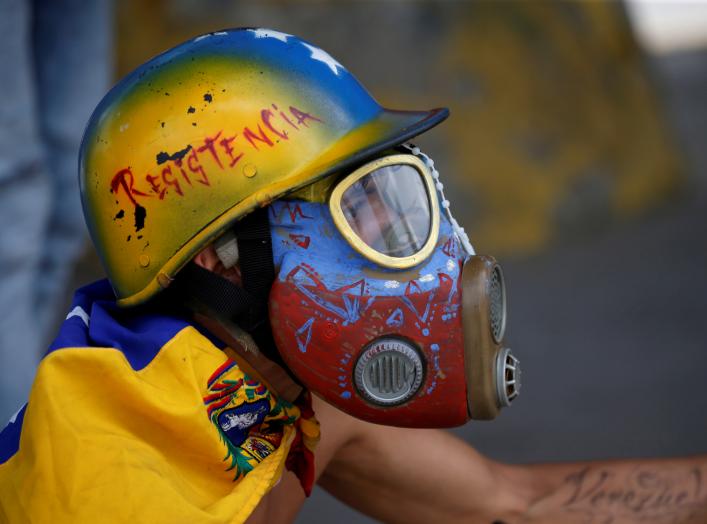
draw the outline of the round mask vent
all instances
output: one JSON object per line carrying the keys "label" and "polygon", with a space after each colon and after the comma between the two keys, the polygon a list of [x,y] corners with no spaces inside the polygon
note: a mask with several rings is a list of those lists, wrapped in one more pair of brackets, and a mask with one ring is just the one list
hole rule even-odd
{"label": "round mask vent", "polygon": [[504,348],[498,353],[496,365],[496,385],[498,401],[501,407],[508,407],[515,398],[519,395],[521,387],[521,372],[518,358],[513,356],[509,348]]}
{"label": "round mask vent", "polygon": [[422,360],[415,348],[409,343],[403,340],[395,338],[383,338],[375,341],[366,348],[358,359],[354,372],[354,380],[357,388],[361,395],[372,403],[384,406],[389,406],[403,403],[413,396],[420,387],[423,377],[423,365]]}
{"label": "round mask vent", "polygon": [[504,278],[500,266],[496,265],[493,270],[488,285],[489,307],[490,327],[493,338],[496,343],[500,343],[505,333],[506,319],[506,295]]}

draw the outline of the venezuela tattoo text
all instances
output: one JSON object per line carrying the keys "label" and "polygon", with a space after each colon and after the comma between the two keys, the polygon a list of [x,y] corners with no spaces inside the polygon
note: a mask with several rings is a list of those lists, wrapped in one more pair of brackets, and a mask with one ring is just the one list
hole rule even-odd
{"label": "venezuela tattoo text", "polygon": [[703,473],[698,466],[651,467],[646,465],[632,467],[628,469],[614,469],[610,467],[586,467],[566,477],[561,492],[567,496],[562,503],[563,510],[571,514],[581,522],[588,524],[614,524],[636,522],[676,524],[686,522],[702,522],[701,517],[707,519],[707,498],[703,483]]}

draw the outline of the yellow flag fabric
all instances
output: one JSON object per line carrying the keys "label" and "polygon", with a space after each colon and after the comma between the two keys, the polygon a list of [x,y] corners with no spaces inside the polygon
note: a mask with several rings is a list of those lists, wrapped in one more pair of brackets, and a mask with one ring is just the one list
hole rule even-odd
{"label": "yellow flag fabric", "polygon": [[57,339],[40,365],[27,405],[0,434],[0,522],[70,523],[101,522],[161,523],[222,523],[243,522],[262,498],[280,478],[300,414],[298,408],[273,396],[264,385],[246,375],[234,361],[228,359],[216,342],[180,317],[151,314],[132,315],[115,307],[113,296],[105,281],[82,289]]}

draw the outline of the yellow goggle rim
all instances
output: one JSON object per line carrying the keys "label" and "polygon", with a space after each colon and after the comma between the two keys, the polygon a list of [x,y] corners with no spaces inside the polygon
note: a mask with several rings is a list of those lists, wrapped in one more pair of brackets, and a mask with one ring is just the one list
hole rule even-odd
{"label": "yellow goggle rim", "polygon": [[[379,158],[360,167],[340,181],[334,188],[329,199],[329,207],[334,223],[342,235],[356,251],[369,260],[384,267],[395,269],[405,269],[418,265],[429,257],[437,244],[439,233],[439,204],[434,181],[426,165],[414,155],[398,154]],[[367,244],[356,234],[346,218],[341,207],[341,203],[344,192],[363,177],[383,167],[400,164],[410,165],[418,170],[425,185],[430,208],[431,221],[429,235],[423,247],[413,255],[402,257],[392,257],[379,252]]]}

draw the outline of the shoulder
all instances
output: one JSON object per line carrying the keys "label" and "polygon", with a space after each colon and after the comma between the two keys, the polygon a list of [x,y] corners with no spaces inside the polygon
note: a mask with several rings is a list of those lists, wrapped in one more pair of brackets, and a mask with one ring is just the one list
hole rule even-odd
{"label": "shoulder", "polygon": [[[108,282],[104,279],[77,290],[67,316],[37,369],[29,400],[32,413],[42,412],[34,429],[40,432],[50,427],[55,431],[56,424],[49,423],[57,418],[61,421],[71,420],[73,429],[82,428],[91,421],[109,419],[119,412],[128,412],[136,406],[149,406],[161,397],[160,391],[168,391],[167,397],[174,402],[202,404],[198,393],[206,390],[208,378],[228,360],[221,350],[224,344],[192,323],[188,316],[176,310],[164,311],[158,308],[122,309],[117,307],[114,294]],[[18,451],[21,434],[27,426],[26,404],[0,432],[0,466]]]}
{"label": "shoulder", "polygon": [[[290,444],[293,420],[285,429],[279,420],[290,414],[284,409],[278,419],[272,405],[264,406],[266,391],[247,376],[218,346],[219,342],[193,325],[188,316],[169,308],[146,308],[127,310],[117,308],[109,286],[104,281],[79,290],[56,340],[39,366],[28,403],[0,434],[0,507],[15,521],[68,522],[97,520],[109,513],[119,520],[129,520],[137,503],[145,521],[201,521],[208,512],[244,519],[281,473]],[[281,431],[263,436],[265,423]],[[66,490],[81,496],[66,499]],[[149,503],[141,497],[150,492]]]}

